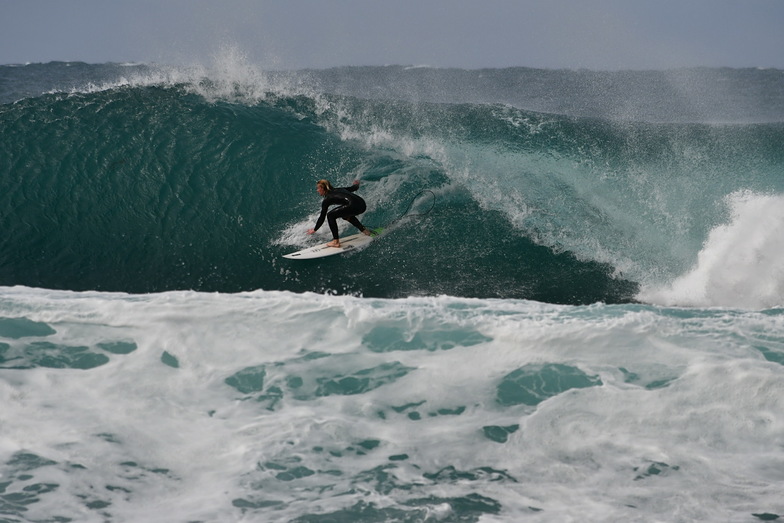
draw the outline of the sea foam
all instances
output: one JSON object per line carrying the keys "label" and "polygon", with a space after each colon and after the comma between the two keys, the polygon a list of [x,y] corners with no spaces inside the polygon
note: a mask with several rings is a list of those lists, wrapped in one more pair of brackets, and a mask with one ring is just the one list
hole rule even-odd
{"label": "sea foam", "polygon": [[728,196],[729,222],[714,228],[706,240],[695,265],[689,272],[678,278],[667,288],[642,292],[640,296],[642,300],[669,305],[698,306],[730,306],[754,309],[772,308],[784,304],[784,226],[784,196],[759,194],[747,191],[739,191]]}

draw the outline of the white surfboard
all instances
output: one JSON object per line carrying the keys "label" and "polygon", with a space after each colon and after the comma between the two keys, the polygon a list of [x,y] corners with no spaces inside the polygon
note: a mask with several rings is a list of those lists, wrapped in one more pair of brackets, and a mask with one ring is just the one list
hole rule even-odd
{"label": "white surfboard", "polygon": [[340,247],[328,247],[325,243],[282,256],[285,258],[302,260],[307,259],[314,259],[349,252],[355,250],[368,244],[381,234],[383,228],[371,229],[371,236],[360,233],[340,239]]}

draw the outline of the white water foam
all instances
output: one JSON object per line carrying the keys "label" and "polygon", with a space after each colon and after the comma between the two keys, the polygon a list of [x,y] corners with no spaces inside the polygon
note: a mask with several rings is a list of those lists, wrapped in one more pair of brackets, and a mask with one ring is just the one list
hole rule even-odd
{"label": "white water foam", "polygon": [[713,229],[698,256],[697,262],[693,268],[665,288],[649,289],[642,292],[639,297],[642,301],[666,305],[740,307],[750,309],[765,309],[784,305],[784,195],[767,195],[742,191],[733,193],[726,198],[730,211],[730,222]]}
{"label": "white water foam", "polygon": [[[263,291],[233,295],[180,292],[141,296],[0,288],[0,390],[0,482],[5,500],[26,499],[28,504],[5,506],[31,521],[67,517],[80,521],[284,521],[333,513],[360,521],[362,507],[396,510],[436,519],[490,521],[751,521],[753,513],[784,514],[781,498],[784,435],[784,318],[782,314],[718,310],[660,309],[650,306],[556,306],[516,300],[477,300],[445,297],[387,300]],[[557,364],[573,373],[530,386],[543,400],[534,406],[501,396],[510,372]],[[75,353],[108,354],[107,363],[90,369],[54,367],[52,358]],[[595,380],[586,389],[564,386],[575,372]],[[106,342],[122,342],[131,352],[105,351]]]}

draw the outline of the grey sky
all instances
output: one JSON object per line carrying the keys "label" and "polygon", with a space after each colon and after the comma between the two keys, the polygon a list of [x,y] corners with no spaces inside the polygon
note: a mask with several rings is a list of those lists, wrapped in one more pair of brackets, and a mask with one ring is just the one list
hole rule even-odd
{"label": "grey sky", "polygon": [[0,64],[57,61],[112,62],[206,63],[230,49],[261,67],[293,69],[345,65],[381,65],[392,64],[471,68],[518,66],[557,68],[624,69],[658,69],[687,66],[772,67],[784,69],[784,0],[300,0],[0,0]]}

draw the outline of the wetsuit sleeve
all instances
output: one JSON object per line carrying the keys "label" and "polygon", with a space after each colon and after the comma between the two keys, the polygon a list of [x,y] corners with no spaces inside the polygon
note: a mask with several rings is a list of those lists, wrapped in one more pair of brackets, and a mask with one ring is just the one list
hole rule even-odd
{"label": "wetsuit sleeve", "polygon": [[359,184],[355,184],[349,187],[340,188],[346,191],[353,192],[357,191],[360,186]]}
{"label": "wetsuit sleeve", "polygon": [[325,198],[322,202],[321,212],[319,217],[313,230],[316,231],[323,225],[330,203],[329,198]]}

